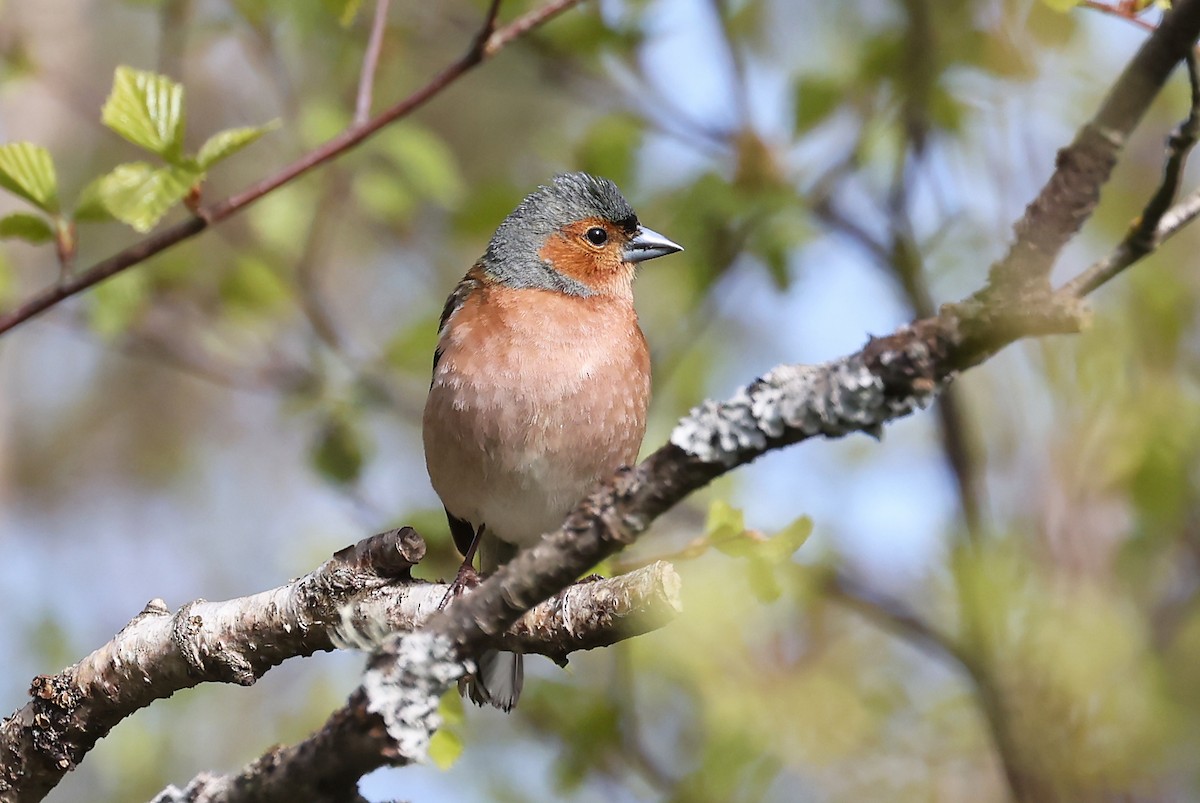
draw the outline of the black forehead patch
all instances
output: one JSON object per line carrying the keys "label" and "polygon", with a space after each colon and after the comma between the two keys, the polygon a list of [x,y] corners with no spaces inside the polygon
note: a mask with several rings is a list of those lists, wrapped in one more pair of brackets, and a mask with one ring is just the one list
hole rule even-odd
{"label": "black forehead patch", "polygon": [[623,219],[614,222],[627,234],[633,236],[637,231],[640,225],[636,215],[631,215]]}

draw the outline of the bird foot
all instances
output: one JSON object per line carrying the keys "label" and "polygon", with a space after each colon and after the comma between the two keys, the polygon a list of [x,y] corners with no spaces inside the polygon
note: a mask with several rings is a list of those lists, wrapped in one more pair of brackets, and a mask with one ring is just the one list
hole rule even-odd
{"label": "bird foot", "polygon": [[443,611],[452,599],[462,594],[465,590],[473,588],[480,584],[481,578],[472,565],[464,563],[459,569],[455,578],[451,583],[445,595],[436,610]]}

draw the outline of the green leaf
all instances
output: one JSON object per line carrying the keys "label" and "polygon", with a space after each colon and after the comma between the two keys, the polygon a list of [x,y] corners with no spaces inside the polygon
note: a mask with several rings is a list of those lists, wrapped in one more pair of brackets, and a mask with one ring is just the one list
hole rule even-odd
{"label": "green leaf", "polygon": [[444,770],[449,769],[457,760],[463,751],[464,745],[460,730],[465,719],[462,700],[456,689],[452,689],[440,699],[438,713],[444,724],[431,738],[428,750],[429,757],[438,768]]}
{"label": "green leaf", "polygon": [[0,238],[11,239],[20,239],[31,243],[38,244],[54,240],[54,230],[49,221],[37,215],[26,213],[14,213],[0,219]]}
{"label": "green leaf", "polygon": [[48,151],[43,147],[27,142],[14,142],[0,146],[0,186],[51,214],[58,213],[57,180],[53,162]]}
{"label": "green leaf", "polygon": [[100,194],[103,205],[113,216],[142,233],[147,232],[203,178],[203,174],[179,167],[173,166],[159,168],[140,162],[119,165],[102,179]]}
{"label": "green leaf", "polygon": [[453,766],[462,753],[464,748],[463,742],[460,736],[445,729],[441,729],[434,733],[429,743],[428,750],[428,757],[439,769],[446,770]]}
{"label": "green leaf", "polygon": [[181,85],[164,76],[121,66],[116,69],[112,91],[102,108],[102,120],[104,124],[127,140],[160,156],[172,164],[181,165],[183,161],[183,143],[185,124],[184,91]]}
{"label": "green leaf", "polygon": [[706,528],[707,539],[712,546],[723,553],[732,556],[745,556],[751,546],[744,523],[744,515],[741,510],[733,507],[723,500],[716,500],[710,505]]}
{"label": "green leaf", "polygon": [[211,136],[203,145],[195,158],[195,162],[201,170],[206,170],[216,163],[228,157],[254,142],[265,134],[279,127],[281,121],[275,120],[260,126],[235,128],[219,132]]}
{"label": "green leaf", "polygon": [[807,516],[801,516],[766,540],[759,548],[758,553],[766,560],[773,563],[781,563],[789,560],[795,552],[801,548],[810,536],[813,530],[813,520]]}

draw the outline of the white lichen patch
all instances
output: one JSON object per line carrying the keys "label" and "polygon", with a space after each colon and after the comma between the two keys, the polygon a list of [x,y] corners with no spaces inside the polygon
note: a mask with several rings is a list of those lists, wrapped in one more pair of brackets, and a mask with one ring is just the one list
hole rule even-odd
{"label": "white lichen patch", "polygon": [[381,717],[399,755],[412,762],[424,762],[427,758],[430,739],[442,723],[438,708],[440,698],[466,671],[466,666],[457,657],[450,640],[427,632],[415,632],[397,636],[389,645],[390,658],[367,670],[362,685],[368,699],[368,711]]}
{"label": "white lichen patch", "polygon": [[[801,438],[814,436],[839,437],[859,431],[877,435],[881,424],[925,406],[940,387],[932,385],[925,391],[915,390],[910,396],[897,398],[886,395],[882,379],[870,371],[861,358],[856,356],[822,365],[788,365],[777,367],[749,386],[741,388],[726,402],[705,401],[680,422],[672,433],[671,443],[704,462],[732,466],[765,451],[769,439],[776,439],[791,434]],[[918,341],[910,347],[922,352],[904,355],[909,358],[920,357],[927,349]],[[884,364],[898,356],[884,354]]]}

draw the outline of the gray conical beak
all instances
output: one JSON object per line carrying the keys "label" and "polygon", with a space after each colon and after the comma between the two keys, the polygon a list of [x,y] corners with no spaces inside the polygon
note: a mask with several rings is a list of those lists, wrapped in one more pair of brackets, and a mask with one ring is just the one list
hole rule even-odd
{"label": "gray conical beak", "polygon": [[639,227],[635,235],[624,248],[623,257],[626,262],[635,263],[652,259],[674,253],[684,251],[683,247],[654,231],[644,227]]}

